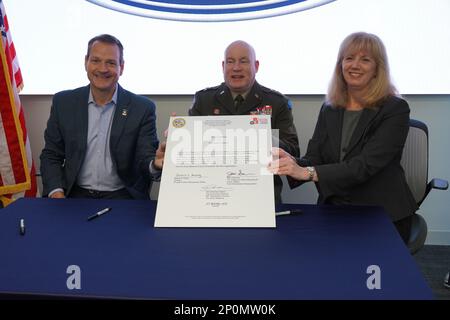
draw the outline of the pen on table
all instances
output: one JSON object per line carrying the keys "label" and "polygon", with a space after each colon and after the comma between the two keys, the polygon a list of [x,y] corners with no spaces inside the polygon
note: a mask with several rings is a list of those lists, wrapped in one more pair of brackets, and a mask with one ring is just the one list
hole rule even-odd
{"label": "pen on table", "polygon": [[112,209],[110,208],[105,208],[90,216],[89,216],[87,220],[89,221],[106,213],[110,211]]}
{"label": "pen on table", "polygon": [[301,214],[304,212],[300,209],[291,209],[293,210],[289,210],[277,212],[275,214],[276,216],[287,215]]}
{"label": "pen on table", "polygon": [[23,235],[25,234],[25,223],[23,218],[21,218],[19,224],[19,226],[20,234]]}

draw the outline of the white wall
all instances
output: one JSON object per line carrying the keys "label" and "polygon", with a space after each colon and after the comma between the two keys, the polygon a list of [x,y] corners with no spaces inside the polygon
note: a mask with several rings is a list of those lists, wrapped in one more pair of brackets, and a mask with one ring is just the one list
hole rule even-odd
{"label": "white wall", "polygon": [[[450,169],[448,165],[450,154],[449,144],[450,138],[450,95],[423,95],[418,96],[406,96],[411,108],[411,118],[420,119],[429,126],[430,152],[430,158],[429,179],[436,177],[442,178],[450,181]],[[433,190],[422,205],[420,212],[426,219],[429,229],[427,244],[441,244],[450,245],[450,203],[448,191]],[[21,97],[24,108],[33,155],[37,168],[39,168],[39,155],[43,145],[43,134],[49,114],[52,96],[44,95],[23,95]],[[308,140],[312,134],[323,96],[305,96],[291,96],[294,106],[293,113],[300,140],[301,154],[305,153]],[[168,124],[168,118],[172,111],[180,115],[186,115],[192,101],[192,96],[148,96],[157,104],[157,129],[160,137]],[[291,203],[315,203],[317,194],[312,184],[306,184],[292,191],[285,187],[283,193],[284,202]],[[157,198],[158,185],[152,191],[152,197]]]}
{"label": "white wall", "polygon": [[[119,37],[125,48],[125,71],[120,83],[136,92],[167,95],[176,94],[191,94],[199,88],[213,84],[221,79],[221,61],[226,44],[238,39],[247,40],[254,46],[261,65],[258,75],[260,82],[285,94],[325,94],[340,42],[349,34],[358,31],[367,31],[378,35],[383,41],[389,55],[390,68],[397,88],[403,93],[414,94],[450,94],[450,72],[450,59],[450,28],[450,0],[338,0],[312,9],[269,18],[243,21],[201,23],[160,20],[127,14],[95,5],[91,1],[69,0],[60,1],[52,0],[4,0],[13,38],[25,82],[24,94],[49,94],[75,86],[86,78],[82,63],[89,38],[102,33],[109,33]],[[116,1],[96,0],[111,5],[123,7]],[[200,3],[199,1],[177,1],[186,5]],[[200,2],[218,5],[217,1],[211,0]],[[220,1],[222,4],[234,2],[238,4],[245,1]],[[289,1],[271,1],[286,6]],[[307,5],[319,1],[301,1]],[[217,19],[220,15],[216,13],[210,19]],[[411,76],[411,66],[414,66],[414,76]],[[233,14],[224,14],[229,17],[238,18]],[[246,1],[255,5],[259,1]],[[145,3],[149,1],[127,1]]]}

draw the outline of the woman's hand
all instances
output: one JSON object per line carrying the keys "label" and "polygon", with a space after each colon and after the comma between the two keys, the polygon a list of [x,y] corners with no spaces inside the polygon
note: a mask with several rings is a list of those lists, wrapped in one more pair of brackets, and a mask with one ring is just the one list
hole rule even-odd
{"label": "woman's hand", "polygon": [[290,176],[295,179],[300,180],[309,180],[309,174],[305,168],[299,166],[296,161],[294,157],[287,152],[282,149],[278,148],[272,148],[273,161],[268,164],[268,170],[274,174],[281,175],[286,175]]}

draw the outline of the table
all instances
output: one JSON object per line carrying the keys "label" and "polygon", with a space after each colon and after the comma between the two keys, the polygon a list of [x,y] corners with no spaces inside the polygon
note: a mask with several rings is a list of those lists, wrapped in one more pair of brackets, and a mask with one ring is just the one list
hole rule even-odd
{"label": "table", "polygon": [[[302,208],[303,214],[277,217],[277,228],[203,228],[153,228],[156,201],[24,198],[0,211],[0,294],[26,294],[77,297],[98,297],[152,299],[229,299],[276,300],[309,299],[433,299],[432,293],[386,213],[379,207],[346,206],[284,205],[282,209]],[[367,283],[373,272],[369,270],[374,265],[379,267],[380,289],[368,289]],[[76,275],[71,266],[79,266],[79,289],[68,289],[68,278]],[[87,217],[106,207],[112,207],[111,212],[87,222]],[[19,234],[19,222],[22,217],[25,221],[26,235]],[[179,210],[183,210],[183,204],[179,203]]]}

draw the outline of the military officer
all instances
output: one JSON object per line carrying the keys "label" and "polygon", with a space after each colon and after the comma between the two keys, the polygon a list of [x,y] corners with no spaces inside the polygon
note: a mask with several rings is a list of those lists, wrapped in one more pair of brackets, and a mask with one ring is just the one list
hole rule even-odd
{"label": "military officer", "polygon": [[[189,115],[194,116],[217,115],[227,115],[266,114],[271,116],[272,129],[279,129],[278,139],[274,142],[294,156],[300,156],[298,137],[293,121],[290,102],[283,94],[260,85],[256,80],[255,76],[259,67],[259,62],[256,58],[255,52],[252,46],[244,41],[239,40],[231,43],[226,49],[222,65],[224,77],[224,82],[218,86],[209,88],[199,91],[195,94],[193,105],[189,111]],[[275,176],[275,199],[277,203],[281,202],[281,196],[282,182],[279,176]]]}

